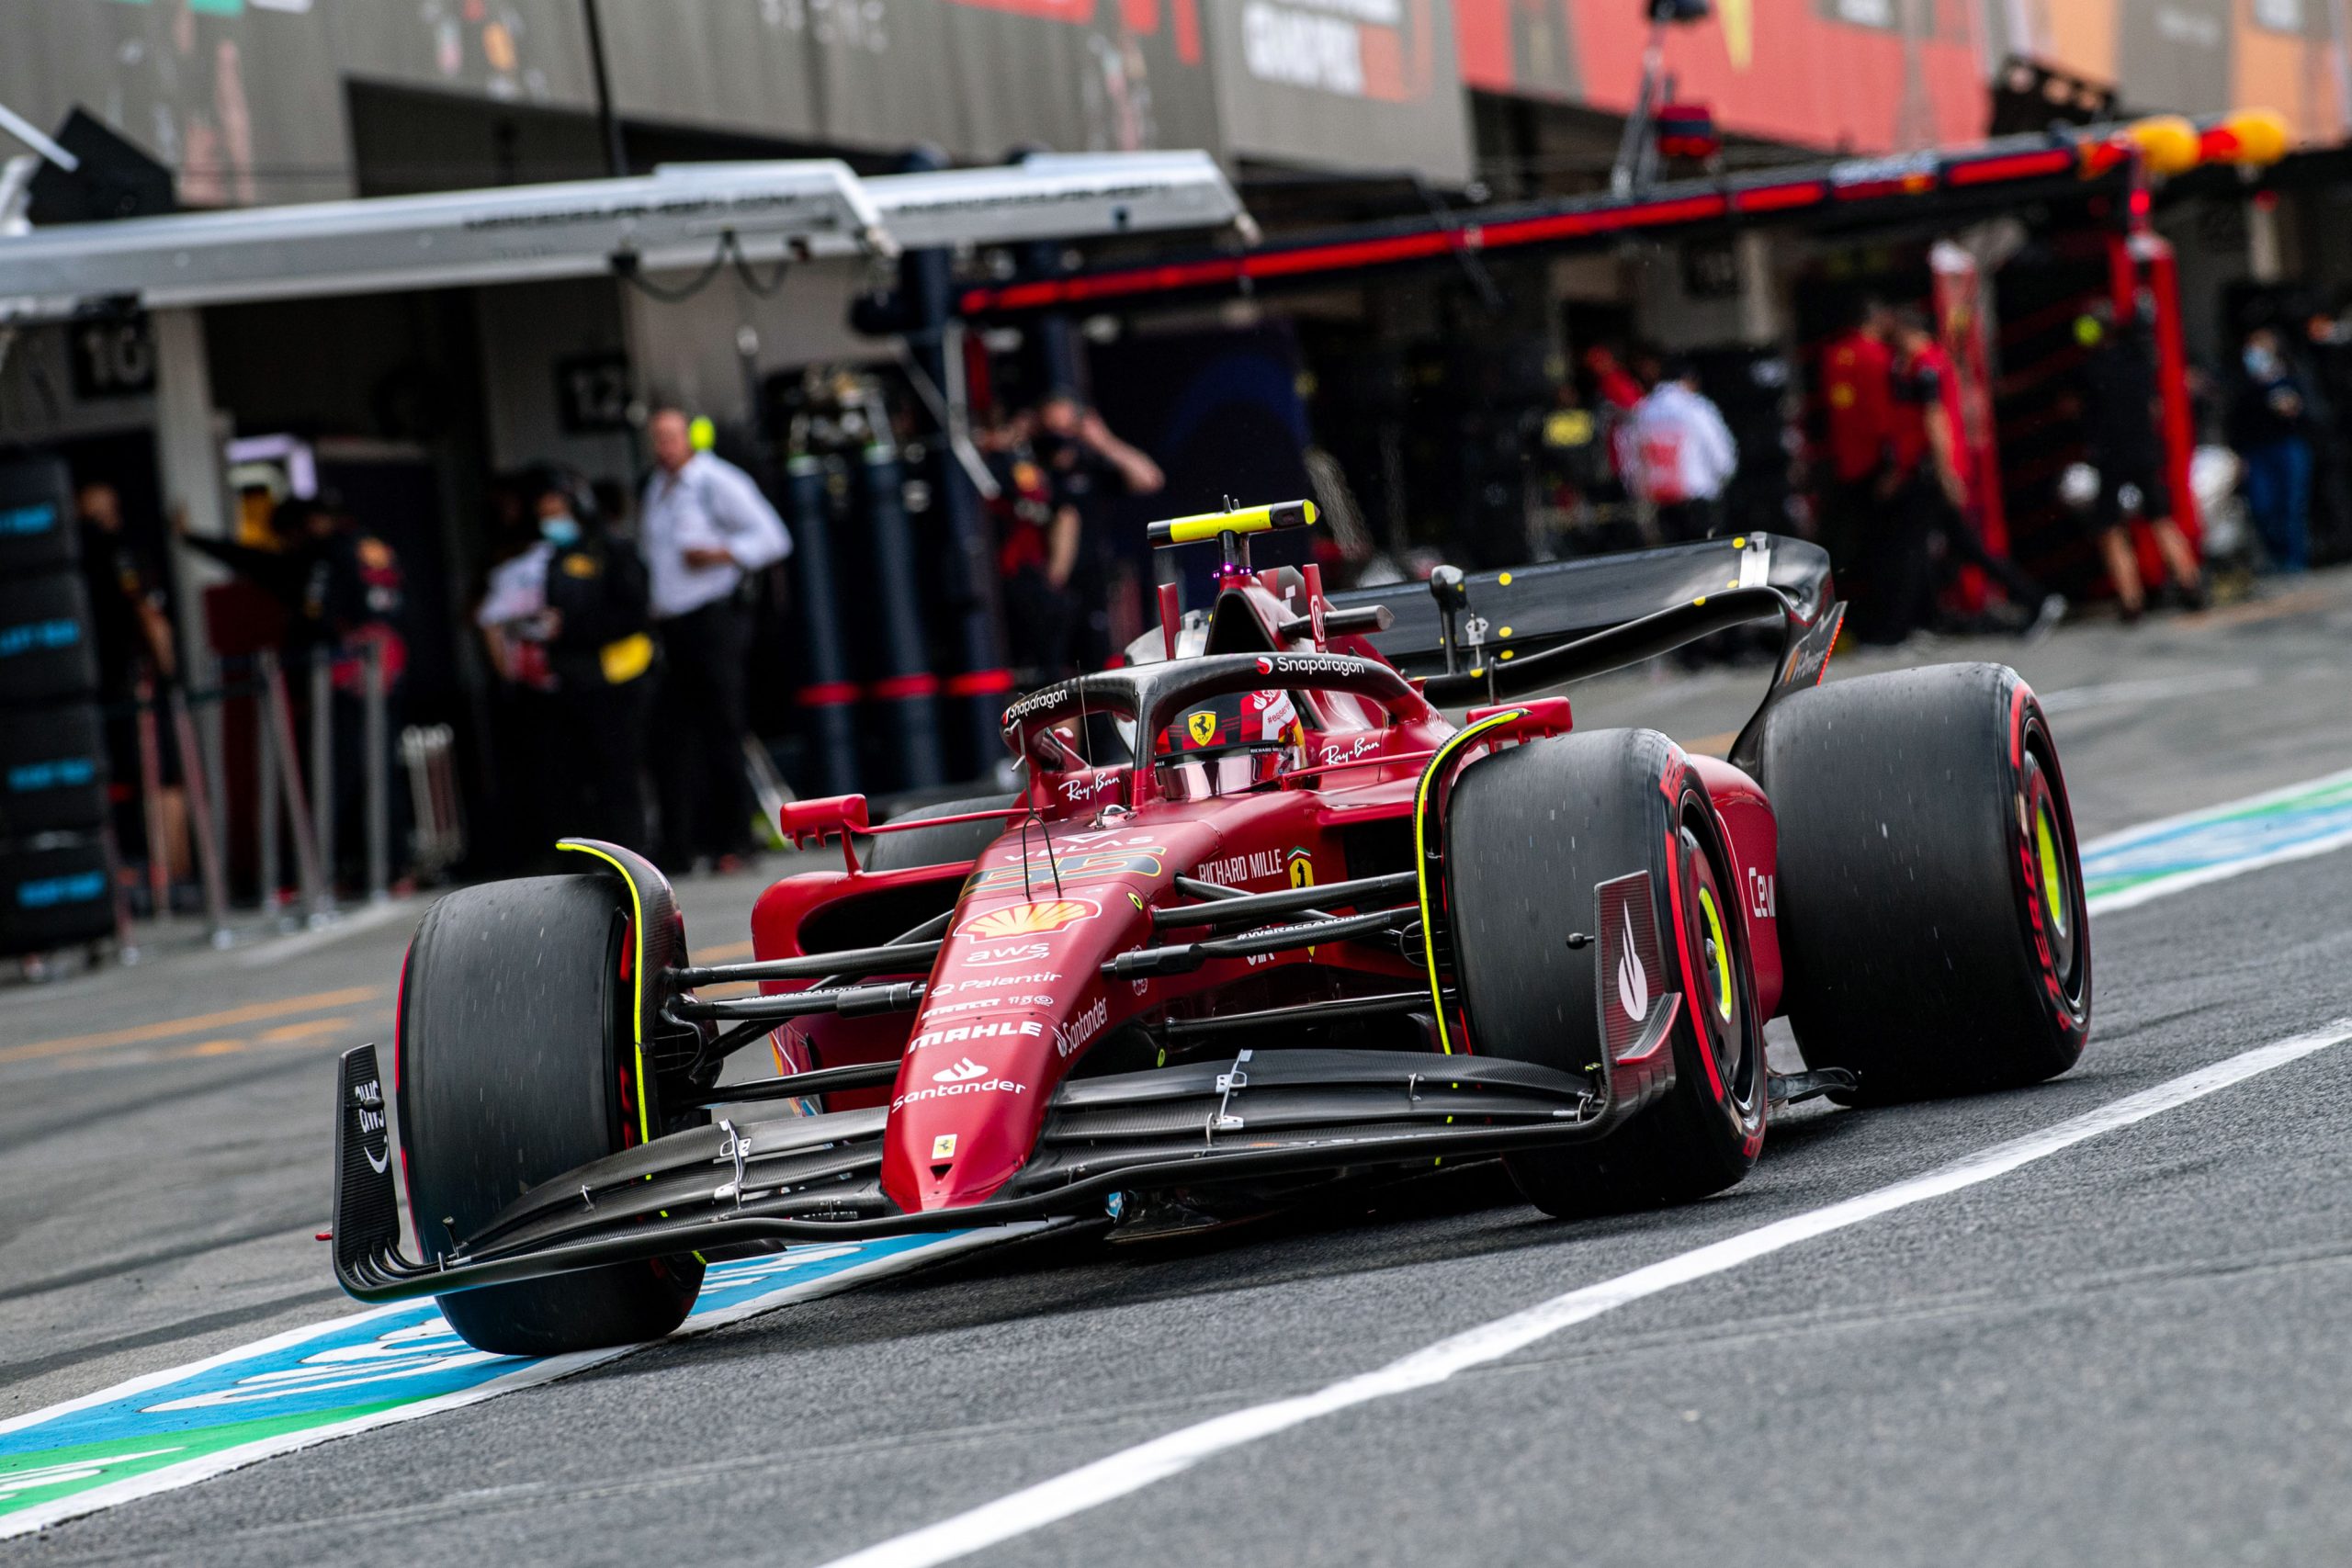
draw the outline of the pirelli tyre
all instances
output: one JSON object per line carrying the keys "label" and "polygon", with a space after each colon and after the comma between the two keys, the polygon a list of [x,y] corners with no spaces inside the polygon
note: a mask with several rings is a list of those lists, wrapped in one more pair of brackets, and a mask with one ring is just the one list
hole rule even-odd
{"label": "pirelli tyre", "polygon": [[[867,872],[896,871],[920,866],[969,863],[1003,833],[1006,823],[1000,818],[873,835],[867,841],[861,859]],[[1019,803],[1016,795],[1001,795],[947,801],[905,812],[891,819],[892,824],[922,822],[933,818],[1006,809]]]}
{"label": "pirelli tyre", "polygon": [[8,711],[0,723],[0,840],[49,833],[96,830],[105,824],[107,812],[108,763],[105,733],[96,705],[84,701]]}
{"label": "pirelli tyre", "polygon": [[51,455],[0,459],[0,578],[17,579],[28,574],[74,567],[79,556],[79,531],[74,513],[74,493],[70,472],[63,460]]}
{"label": "pirelli tyre", "polygon": [[1444,843],[1449,918],[1463,1004],[1478,1052],[1580,1072],[1595,1071],[1605,1058],[1597,998],[1599,942],[1570,948],[1570,934],[1593,931],[1598,885],[1636,874],[1645,876],[1662,976],[1641,977],[1641,989],[1679,988],[1680,1010],[1668,1040],[1676,1075],[1672,1088],[1615,1133],[1589,1146],[1509,1156],[1510,1174],[1531,1201],[1555,1216],[1581,1216],[1690,1201],[1738,1182],[1751,1168],[1762,1145],[1769,1097],[1764,1047],[1744,928],[1728,894],[1736,880],[1709,795],[1671,741],[1653,730],[1615,730],[1565,736],[1510,749],[1468,766],[1448,800]]}
{"label": "pirelli tyre", "polygon": [[70,569],[39,573],[0,574],[0,705],[12,706],[51,703],[89,695],[97,690],[99,677],[88,604],[82,576]]}
{"label": "pirelli tyre", "polygon": [[1858,1100],[1883,1101],[2022,1086],[2067,1071],[2085,1048],[2092,1001],[2091,946],[2076,840],[2058,752],[2038,700],[2012,669],[1967,663],[1869,675],[1792,694],[1767,715],[1758,765],[1779,822],[1778,911],[1787,1012],[1808,1066],[1847,1067],[1858,1076]]}
{"label": "pirelli tyre", "polygon": [[[426,1256],[437,1259],[531,1187],[639,1141],[641,1124],[637,1113],[628,893],[615,878],[563,874],[489,884],[447,895],[426,914],[404,962],[395,1057],[398,1131],[413,1218]],[[450,1326],[478,1349],[541,1356],[657,1338],[682,1323],[700,1287],[703,1264],[684,1256],[621,1264],[445,1295],[438,1299]]]}

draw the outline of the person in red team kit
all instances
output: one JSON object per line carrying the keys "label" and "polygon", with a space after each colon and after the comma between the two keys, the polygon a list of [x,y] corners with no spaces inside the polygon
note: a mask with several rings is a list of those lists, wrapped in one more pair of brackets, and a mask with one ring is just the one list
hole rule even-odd
{"label": "person in red team kit", "polygon": [[1892,346],[1896,354],[1887,423],[1887,468],[1877,491],[1891,517],[1873,581],[1875,603],[1864,640],[1897,643],[1932,615],[1937,562],[1975,566],[1991,577],[2007,598],[2019,630],[2037,636],[2045,633],[2064,615],[2064,598],[2047,592],[2012,561],[1987,549],[1969,515],[1973,501],[1962,463],[1967,443],[1956,368],[1917,311],[1896,312]]}
{"label": "person in red team kit", "polygon": [[1876,488],[1885,468],[1890,394],[1894,363],[1886,340],[1890,330],[1886,307],[1873,299],[1864,302],[1852,326],[1823,348],[1820,375],[1826,409],[1826,476],[1821,488],[1823,542],[1839,570],[1850,571],[1859,564],[1871,534],[1870,521],[1878,504]]}

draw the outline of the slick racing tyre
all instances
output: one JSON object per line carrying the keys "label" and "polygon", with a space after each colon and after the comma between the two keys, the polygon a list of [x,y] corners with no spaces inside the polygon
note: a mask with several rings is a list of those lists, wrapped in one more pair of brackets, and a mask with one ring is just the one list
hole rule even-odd
{"label": "slick racing tyre", "polygon": [[[873,834],[862,857],[866,872],[894,871],[921,866],[970,863],[1003,832],[1006,819],[991,818],[907,831]],[[1004,795],[947,801],[905,812],[891,819],[893,824],[915,822],[977,812],[1003,810],[1019,803],[1017,795]]]}
{"label": "slick racing tyre", "polygon": [[[434,906],[421,925],[404,965],[395,1061],[399,1134],[413,1217],[426,1256],[436,1260],[530,1188],[639,1140],[633,1037],[628,899],[619,882],[602,875],[558,875],[494,883],[450,894]],[[448,1324],[478,1349],[541,1356],[658,1338],[678,1326],[696,1298],[704,1266],[691,1256],[618,1264],[440,1296]]]}
{"label": "slick racing tyre", "polygon": [[1762,736],[1759,773],[1779,820],[1778,912],[1788,1012],[1808,1066],[1850,1068],[1860,1080],[1856,1100],[1883,1101],[2028,1085],[2066,1071],[2081,1055],[2092,1000],[2089,931],[2075,830],[2057,753],[2039,702],[2013,670],[1971,663],[1877,674],[1793,694],[1769,712]]}
{"label": "slick racing tyre", "polygon": [[1729,857],[1706,791],[1669,739],[1652,730],[1613,730],[1560,737],[1510,749],[1468,766],[1452,791],[1444,852],[1456,971],[1477,1051],[1580,1073],[1605,1059],[1596,1003],[1599,942],[1571,951],[1567,936],[1593,929],[1596,885],[1638,872],[1650,878],[1657,951],[1669,973],[1657,981],[1679,989],[1683,1002],[1671,1036],[1674,1086],[1617,1131],[1591,1145],[1507,1156],[1508,1169],[1527,1199],[1547,1213],[1566,1218],[1684,1201],[1726,1188],[1745,1177],[1762,1145],[1769,1098],[1762,1033]]}

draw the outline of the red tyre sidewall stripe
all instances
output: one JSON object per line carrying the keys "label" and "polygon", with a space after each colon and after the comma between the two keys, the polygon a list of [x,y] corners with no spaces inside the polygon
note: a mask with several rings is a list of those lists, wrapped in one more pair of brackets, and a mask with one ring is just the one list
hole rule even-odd
{"label": "red tyre sidewall stripe", "polygon": [[[404,1074],[402,1065],[406,1041],[405,1018],[405,993],[414,941],[413,937],[404,949],[397,982],[391,1059],[391,1088],[395,1109],[401,1111],[397,1145],[401,1188],[413,1219],[421,1213],[413,1197],[413,1180],[406,1147],[410,1133],[400,1095]],[[422,1248],[423,1237],[420,1225],[419,1242]]]}
{"label": "red tyre sidewall stripe", "polygon": [[1679,750],[1672,753],[1665,775],[1670,814],[1664,840],[1668,890],[1686,1008],[1686,1021],[1700,1047],[1699,1052],[1715,1103],[1725,1103],[1728,1095],[1697,1015],[1698,983],[1700,976],[1690,943],[1679,875],[1679,815],[1688,776],[1688,768]]}
{"label": "red tyre sidewall stripe", "polygon": [[[2067,1000],[2064,976],[2060,974],[2050,933],[2052,919],[2041,881],[2035,831],[2040,806],[2027,792],[2025,739],[2029,716],[2039,716],[2039,708],[2029,685],[2019,679],[2012,686],[2009,707],[2010,798],[2018,808],[2015,817],[2018,831],[2018,867],[2026,905],[2031,918],[2034,952],[2047,1001],[2064,1032],[2078,1043],[2086,1037],[2088,1021],[2087,990],[2080,1015]],[[2060,838],[2060,852],[2074,859],[2052,761],[2039,758],[2041,787],[2048,795],[2052,824]],[[2077,928],[2078,963],[2087,976],[2089,931],[2083,908],[2070,910]]]}

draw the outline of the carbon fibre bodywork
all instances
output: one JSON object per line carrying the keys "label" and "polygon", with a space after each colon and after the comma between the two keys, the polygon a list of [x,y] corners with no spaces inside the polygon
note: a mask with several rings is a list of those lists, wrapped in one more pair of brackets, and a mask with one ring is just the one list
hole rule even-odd
{"label": "carbon fibre bodywork", "polygon": [[[1673,1084],[1674,1053],[1659,1051],[1685,998],[1661,984],[1617,1057],[1574,1071],[1486,1055],[1453,989],[1442,831],[1452,781],[1487,754],[1569,730],[1568,704],[1555,697],[1473,710],[1458,727],[1424,693],[1524,689],[1749,619],[1778,619],[1787,648],[1766,704],[1817,680],[1838,622],[1825,559],[1811,545],[1755,536],[1497,580],[1512,659],[1415,680],[1446,639],[1409,611],[1383,631],[1349,632],[1311,573],[1229,573],[1200,650],[1057,683],[1011,705],[1004,733],[1029,776],[1001,832],[977,857],[882,873],[842,867],[779,880],[754,908],[749,964],[689,967],[669,887],[644,861],[610,846],[573,843],[625,884],[637,933],[622,1020],[634,1031],[642,1135],[631,1147],[535,1185],[433,1265],[403,1257],[389,1168],[394,1152],[372,1047],[347,1055],[338,1088],[337,1277],[363,1301],[435,1293],[690,1250],[1101,1214],[1124,1193],[1257,1190],[1603,1138]],[[1282,733],[1291,761],[1268,785],[1211,799],[1170,798],[1159,765],[1186,746],[1170,721],[1190,705],[1238,694]],[[1695,758],[1733,863],[1755,985],[1769,1015],[1780,995],[1771,807],[1737,762]],[[1623,947],[1589,888],[1559,890],[1569,908],[1594,910],[1593,939],[1558,962],[1620,964]],[[795,827],[848,837],[865,825],[863,801],[797,803]],[[735,1046],[766,1036],[777,1076],[722,1088],[718,1071]],[[707,1000],[695,987],[754,980],[758,997]]]}

